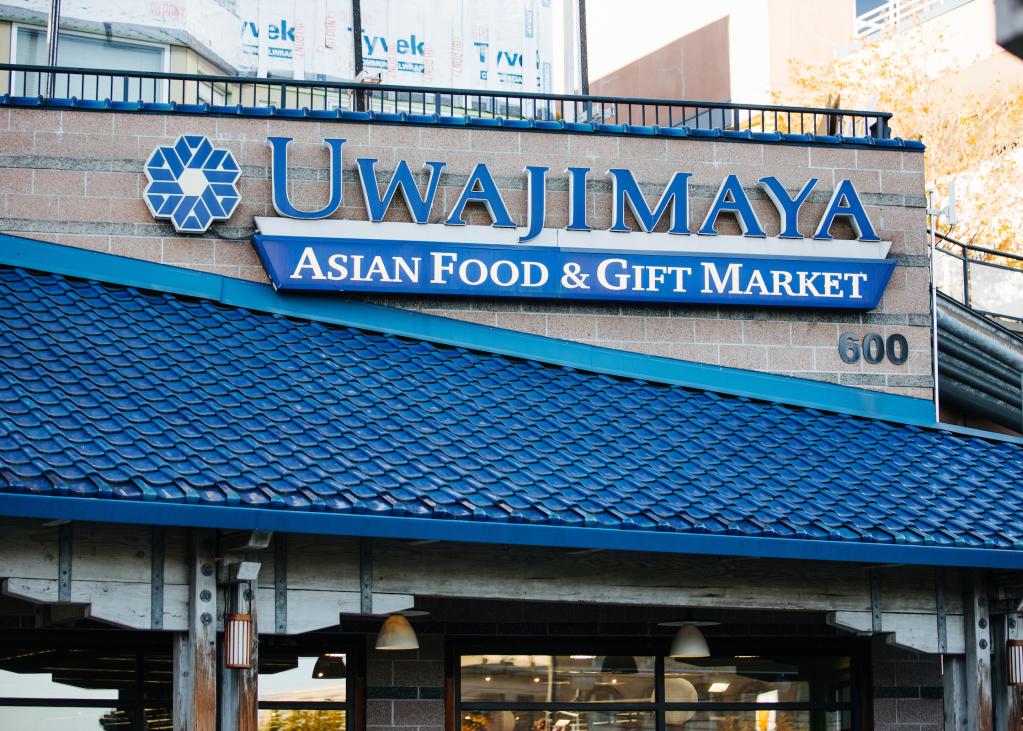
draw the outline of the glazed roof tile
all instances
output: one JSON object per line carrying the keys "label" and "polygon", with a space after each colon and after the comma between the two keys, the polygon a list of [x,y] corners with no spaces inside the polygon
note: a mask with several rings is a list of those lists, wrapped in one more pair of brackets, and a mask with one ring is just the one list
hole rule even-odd
{"label": "glazed roof tile", "polygon": [[607,375],[314,321],[302,321],[210,301],[11,267],[0,267],[0,494],[209,506],[445,522],[583,528],[598,546],[610,530],[642,535],[730,536],[859,546],[878,544],[1019,551],[1023,546],[1023,448],[1020,444],[699,389]]}

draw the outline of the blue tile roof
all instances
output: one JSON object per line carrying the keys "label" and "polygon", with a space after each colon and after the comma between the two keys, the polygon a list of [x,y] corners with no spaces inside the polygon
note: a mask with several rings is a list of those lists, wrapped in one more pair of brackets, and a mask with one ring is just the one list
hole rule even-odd
{"label": "blue tile roof", "polygon": [[258,527],[288,530],[710,553],[1023,567],[1023,448],[1021,444],[674,385],[606,375],[320,322],[299,320],[195,298],[4,266],[0,268],[0,514],[64,515],[72,518]]}

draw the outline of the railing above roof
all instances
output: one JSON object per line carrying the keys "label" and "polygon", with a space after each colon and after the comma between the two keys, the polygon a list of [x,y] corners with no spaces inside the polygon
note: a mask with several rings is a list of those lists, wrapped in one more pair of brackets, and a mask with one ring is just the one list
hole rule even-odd
{"label": "railing above roof", "polygon": [[868,145],[922,149],[921,143],[890,138],[889,112],[680,100],[548,94],[400,86],[347,82],[160,73],[11,64],[0,64],[0,105],[60,107],[93,110],[346,120],[455,126],[462,125],[673,137],[744,139],[762,142]]}
{"label": "railing above roof", "polygon": [[938,243],[935,264],[935,280],[938,290],[980,314],[1023,323],[1023,298],[1020,294],[1023,290],[1023,255],[993,249],[957,240],[937,232]]}

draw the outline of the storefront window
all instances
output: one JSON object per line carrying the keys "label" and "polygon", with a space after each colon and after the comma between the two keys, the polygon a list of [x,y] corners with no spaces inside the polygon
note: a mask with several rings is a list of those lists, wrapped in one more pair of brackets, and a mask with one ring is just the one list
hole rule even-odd
{"label": "storefront window", "polygon": [[169,639],[159,635],[130,636],[122,633],[68,633],[56,639],[46,637],[0,636],[0,729],[17,729],[21,731],[99,731],[121,729],[128,731],[171,729],[172,660]]}
{"label": "storefront window", "polygon": [[264,646],[260,650],[259,675],[259,731],[344,731],[350,727],[351,707],[349,680],[354,671],[349,653],[336,650],[341,648],[326,648],[317,655],[310,650],[289,650]]}
{"label": "storefront window", "polygon": [[854,718],[853,661],[850,655],[722,654],[707,658],[675,659],[649,654],[596,654],[599,649],[591,647],[588,652],[545,655],[460,653],[458,657],[458,715],[462,731],[611,731],[617,729],[671,731],[852,731]]}

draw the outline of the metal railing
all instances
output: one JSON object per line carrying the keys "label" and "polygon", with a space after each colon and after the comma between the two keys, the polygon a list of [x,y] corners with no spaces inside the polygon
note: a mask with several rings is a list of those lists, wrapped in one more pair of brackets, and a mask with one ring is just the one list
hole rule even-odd
{"label": "metal railing", "polygon": [[854,23],[854,30],[857,37],[865,37],[877,34],[900,25],[917,21],[925,13],[938,6],[946,4],[949,0],[888,0],[877,7],[856,17]]}
{"label": "metal railing", "polygon": [[935,280],[938,290],[979,313],[1023,322],[1023,256],[958,241],[942,234],[937,234],[938,243],[935,260]]}
{"label": "metal railing", "polygon": [[839,136],[854,138],[889,139],[891,113],[867,111],[655,99],[543,94],[399,86],[346,82],[194,75],[5,64],[0,64],[0,102],[10,104],[65,102],[105,103],[111,109],[135,108],[158,111],[158,105],[172,105],[177,110],[243,114],[284,114],[306,111],[321,115],[338,111],[401,115],[413,122],[428,117],[441,122],[451,118],[577,123],[587,125],[679,128]]}

